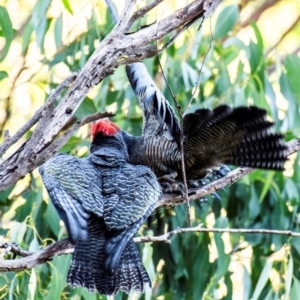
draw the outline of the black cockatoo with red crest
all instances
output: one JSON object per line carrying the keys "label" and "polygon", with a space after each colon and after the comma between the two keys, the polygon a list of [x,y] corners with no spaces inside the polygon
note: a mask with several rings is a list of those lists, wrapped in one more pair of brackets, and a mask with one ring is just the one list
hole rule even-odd
{"label": "black cockatoo with red crest", "polygon": [[91,154],[85,158],[77,158],[71,155],[59,154],[51,158],[39,169],[45,186],[55,207],[66,226],[70,238],[75,248],[67,280],[71,285],[84,287],[91,291],[96,290],[101,294],[113,295],[122,290],[128,293],[132,289],[143,291],[145,285],[150,283],[149,277],[143,265],[137,249],[132,239],[154,208],[161,195],[161,189],[156,177],[150,169],[144,166],[132,165],[128,163],[128,157],[127,148],[120,130],[117,126],[108,120],[101,120],[92,125],[93,140],[91,147]]}

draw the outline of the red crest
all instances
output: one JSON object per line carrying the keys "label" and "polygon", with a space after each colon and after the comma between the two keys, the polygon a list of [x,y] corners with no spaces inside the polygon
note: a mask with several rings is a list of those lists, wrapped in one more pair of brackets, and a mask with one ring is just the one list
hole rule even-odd
{"label": "red crest", "polygon": [[92,137],[95,138],[95,135],[100,132],[104,135],[109,136],[111,136],[115,134],[119,131],[120,131],[119,127],[109,120],[107,119],[101,119],[93,124],[92,123],[91,129]]}

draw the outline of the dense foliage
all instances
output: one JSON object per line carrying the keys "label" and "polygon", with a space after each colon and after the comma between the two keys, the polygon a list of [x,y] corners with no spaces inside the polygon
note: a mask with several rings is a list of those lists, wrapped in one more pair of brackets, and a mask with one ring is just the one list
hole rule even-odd
{"label": "dense foliage", "polygon": [[[248,25],[240,21],[240,12],[252,5],[249,1],[241,1],[244,6],[238,6],[239,1],[224,1],[213,18],[209,20],[198,30],[200,22],[194,25],[160,56],[164,74],[183,111],[187,108],[201,70],[199,86],[190,107],[191,111],[198,107],[212,108],[219,104],[226,103],[233,106],[254,104],[267,110],[276,125],[276,130],[286,135],[286,140],[290,140],[300,134],[300,88],[298,76],[300,68],[300,58],[294,52],[294,44],[290,42],[284,52],[277,51],[266,37],[261,34],[264,28],[254,21]],[[300,299],[300,239],[281,235],[251,234],[217,234],[189,233],[173,236],[171,244],[149,243],[140,245],[145,265],[153,282],[153,289],[142,295],[141,299],[205,299],[281,299],[285,295],[291,299]],[[52,90],[71,72],[82,68],[101,40],[113,28],[111,16],[106,13],[104,1],[87,2],[83,5],[77,2],[47,0],[33,2],[19,1],[20,16],[11,17],[14,3],[0,7],[0,40],[2,46],[0,71],[1,105],[0,122],[2,129],[9,129],[13,134],[44,101]],[[284,173],[269,171],[257,171],[219,192],[220,200],[210,197],[192,202],[193,226],[201,224],[205,227],[272,229],[300,231],[300,180],[299,157],[294,154],[288,162]],[[24,248],[33,251],[66,236],[66,231],[51,203],[36,170],[7,191],[0,193],[0,213],[1,219],[0,234],[3,240],[14,241]],[[66,277],[70,256],[56,257],[53,261],[23,272],[0,274],[0,299],[107,299],[78,287],[74,289],[66,285]],[[115,121],[124,129],[135,135],[141,134],[142,118],[138,102],[128,84],[124,67],[119,67],[115,73],[95,87],[76,112],[73,121],[97,111],[112,111],[116,113]],[[187,213],[184,204],[171,209],[161,209],[155,212],[140,234],[157,235],[179,227],[187,227]],[[90,138],[87,126],[78,131],[60,151],[79,156],[87,155]],[[144,62],[167,98],[174,103],[163,78],[157,57]],[[299,30],[296,25],[289,32],[281,34],[299,39]],[[144,19],[137,27],[160,18],[154,15]],[[127,299],[126,295],[119,293],[115,299]],[[167,1],[167,5],[172,5],[173,1]],[[268,1],[256,1],[261,4]]]}

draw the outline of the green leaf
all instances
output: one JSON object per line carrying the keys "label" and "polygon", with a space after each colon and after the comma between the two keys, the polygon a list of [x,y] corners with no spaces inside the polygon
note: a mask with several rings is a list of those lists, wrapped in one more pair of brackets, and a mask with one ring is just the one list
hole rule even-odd
{"label": "green leaf", "polygon": [[52,202],[50,203],[48,203],[46,212],[44,217],[47,222],[52,230],[56,237],[58,237],[60,229],[60,222],[59,224],[60,219],[56,210]]}
{"label": "green leaf", "polygon": [[68,141],[60,150],[61,153],[68,153],[70,152],[75,148],[81,144],[82,140],[81,138],[74,136],[72,136]]}
{"label": "green leaf", "polygon": [[70,258],[72,257],[60,256],[56,256],[53,260],[51,280],[48,286],[48,293],[46,297],[45,296],[45,300],[60,300],[61,298],[62,293],[66,284],[66,278],[70,263]]}
{"label": "green leaf", "polygon": [[28,250],[32,252],[34,252],[40,249],[40,247],[37,239],[35,235],[31,242]]}
{"label": "green leaf", "polygon": [[265,180],[264,181],[264,185],[263,190],[262,190],[260,195],[259,202],[261,203],[268,192],[273,182],[274,174],[276,173],[272,172],[268,172]]}
{"label": "green leaf", "polygon": [[23,242],[25,233],[27,228],[26,221],[25,221],[21,223],[16,223],[11,232],[10,238],[11,236],[11,241],[13,241],[17,243],[17,244],[21,244]]}
{"label": "green leaf", "polygon": [[[290,295],[290,299],[298,299],[296,300],[300,299],[300,282],[295,276],[293,279],[293,283]],[[286,299],[288,299],[287,297]]]}
{"label": "green leaf", "polygon": [[287,75],[287,74],[282,73],[281,77],[280,78],[280,90],[283,95],[288,102],[289,104],[289,108],[287,111],[287,117],[284,119],[283,126],[282,130],[288,131],[286,130],[290,129],[299,128],[300,126],[300,120],[298,107],[296,94],[293,91],[292,85],[290,81],[290,79]]}
{"label": "green leaf", "polygon": [[252,28],[253,29],[255,34],[257,44],[256,42],[256,44],[261,55],[262,55],[263,51],[263,39],[259,29],[256,23],[252,21],[250,21],[250,24]]}
{"label": "green leaf", "polygon": [[87,116],[88,115],[92,114],[97,112],[97,110],[94,103],[91,99],[87,98],[85,98],[78,109],[77,110],[74,115],[76,118],[81,119]]}
{"label": "green leaf", "polygon": [[[248,47],[248,51],[247,51],[252,74],[261,70],[261,68],[263,60],[263,41],[259,30],[257,26],[254,22],[250,22],[251,26],[253,29],[255,34],[256,40],[256,42],[250,41],[250,43]],[[262,78],[260,78],[260,80],[265,80]]]}
{"label": "green leaf", "polygon": [[26,299],[34,300],[35,298],[35,294],[37,286],[37,278],[36,273],[34,267],[31,271],[31,273],[28,286],[28,298]]}
{"label": "green leaf", "polygon": [[184,82],[185,90],[187,91],[194,87],[198,79],[199,75],[197,71],[190,66],[190,65],[183,61],[181,65],[182,74]]}
{"label": "green leaf", "polygon": [[253,294],[252,300],[256,300],[259,299],[260,296],[262,291],[266,284],[269,279],[269,274],[272,268],[273,262],[267,262],[264,267],[261,273],[258,281]]}
{"label": "green leaf", "polygon": [[42,1],[37,1],[37,2],[33,10],[32,15],[31,22],[35,30],[36,34],[36,41],[42,52],[44,51],[44,43],[45,35],[47,31],[49,28],[51,20],[46,17],[46,14],[48,9],[51,2],[51,0],[44,0]]}
{"label": "green leaf", "polygon": [[0,26],[2,30],[2,35],[5,39],[5,45],[1,52],[2,52],[0,59],[0,62],[4,60],[7,55],[9,51],[12,40],[13,40],[14,32],[12,25],[11,20],[7,11],[5,7],[1,6],[0,7]]}
{"label": "green leaf", "polygon": [[288,267],[286,271],[285,288],[285,299],[289,299],[292,284],[293,270],[293,264],[294,266],[292,255],[290,255],[289,258]]}
{"label": "green leaf", "polygon": [[73,11],[70,4],[68,0],[62,0],[62,2],[65,8],[73,15]]}
{"label": "green leaf", "polygon": [[232,5],[225,7],[218,17],[215,27],[213,35],[215,39],[220,39],[226,36],[232,29],[236,23],[238,19],[239,15],[239,10],[237,5]]}
{"label": "green leaf", "polygon": [[242,265],[243,269],[243,288],[244,294],[243,299],[249,299],[251,288],[251,278],[249,273],[247,269],[244,265]]}
{"label": "green leaf", "polygon": [[31,36],[34,30],[34,28],[31,22],[29,22],[26,26],[23,32],[22,37],[22,47],[21,54],[24,56],[28,48],[28,44],[29,46]]}
{"label": "green leaf", "polygon": [[8,73],[5,71],[0,71],[0,81],[3,80],[3,79],[8,77]]}
{"label": "green leaf", "polygon": [[261,57],[257,44],[252,41],[250,41],[248,49],[249,57],[249,61],[251,69],[251,73],[254,74],[258,67],[260,63],[261,59]]}
{"label": "green leaf", "polygon": [[276,95],[272,86],[268,78],[269,77],[265,75],[265,84],[266,93],[268,96],[270,100],[270,106],[272,114],[272,116],[275,122],[276,129],[279,130],[278,124],[279,125],[278,113],[278,109],[276,101]]}
{"label": "green leaf", "polygon": [[13,186],[12,186],[5,190],[1,192],[0,193],[0,202],[5,202],[3,203],[7,202],[9,196],[15,186],[14,184]]}
{"label": "green leaf", "polygon": [[[285,58],[284,62],[284,66],[286,69],[289,80],[294,93],[298,96],[298,100],[300,97],[300,87],[298,79],[300,64],[300,60],[298,56],[296,55],[289,55]],[[299,100],[298,103],[300,102]]]}
{"label": "green leaf", "polygon": [[54,34],[56,49],[60,49],[59,48],[62,44],[62,40],[63,22],[63,18],[62,13],[56,20],[54,27]]}
{"label": "green leaf", "polygon": [[298,200],[299,198],[299,191],[295,183],[292,179],[288,178],[287,178],[285,182],[285,190],[289,200],[291,200],[290,201],[294,199]]}

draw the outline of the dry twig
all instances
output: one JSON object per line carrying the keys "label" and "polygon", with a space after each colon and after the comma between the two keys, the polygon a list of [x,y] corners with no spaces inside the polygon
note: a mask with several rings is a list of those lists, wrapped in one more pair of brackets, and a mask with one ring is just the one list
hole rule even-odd
{"label": "dry twig", "polygon": [[[0,243],[0,249],[6,249],[10,248],[12,253],[22,256],[24,258],[9,260],[0,260],[0,272],[6,272],[26,270],[51,260],[56,256],[61,255],[70,254],[74,252],[73,246],[68,239],[63,239],[48,246],[43,249],[33,253],[20,249],[16,244]],[[291,237],[300,237],[300,233],[287,230],[252,229],[239,229],[217,228],[204,228],[200,226],[185,228],[178,228],[159,236],[143,236],[134,238],[134,243],[156,242],[171,243],[170,239],[175,235],[185,233],[219,233],[242,234],[248,233],[249,234],[274,234],[283,235]]]}

